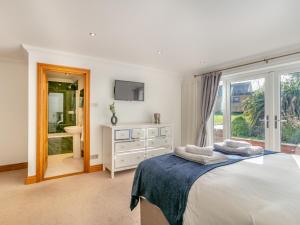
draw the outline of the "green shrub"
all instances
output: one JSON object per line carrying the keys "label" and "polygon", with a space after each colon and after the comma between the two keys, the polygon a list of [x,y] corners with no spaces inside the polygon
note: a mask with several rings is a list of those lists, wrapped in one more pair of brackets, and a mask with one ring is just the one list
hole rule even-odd
{"label": "green shrub", "polygon": [[300,127],[295,124],[294,124],[290,121],[287,122],[282,124],[282,128],[281,133],[282,138],[281,138],[283,143],[298,144],[300,143]]}
{"label": "green shrub", "polygon": [[243,116],[237,116],[239,117],[234,118],[231,124],[231,130],[232,136],[237,137],[248,137],[250,133],[249,126],[247,122]]}

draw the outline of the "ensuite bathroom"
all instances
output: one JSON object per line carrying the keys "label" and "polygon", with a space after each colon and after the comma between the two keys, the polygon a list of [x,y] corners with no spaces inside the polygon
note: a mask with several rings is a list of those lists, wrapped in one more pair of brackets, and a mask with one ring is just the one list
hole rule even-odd
{"label": "ensuite bathroom", "polygon": [[44,176],[46,178],[79,172],[83,172],[84,168],[84,128],[84,78],[78,75],[54,72],[47,72],[48,86],[48,151],[46,157],[47,165]]}

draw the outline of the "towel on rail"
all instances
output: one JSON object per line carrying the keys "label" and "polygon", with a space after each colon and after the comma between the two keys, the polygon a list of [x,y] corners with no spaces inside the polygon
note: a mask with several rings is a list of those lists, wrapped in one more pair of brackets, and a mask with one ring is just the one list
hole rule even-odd
{"label": "towel on rail", "polygon": [[187,145],[186,148],[186,152],[194,154],[201,155],[212,156],[213,154],[213,147],[211,146],[205,147],[201,147],[194,145]]}
{"label": "towel on rail", "polygon": [[235,148],[229,147],[223,142],[219,143],[215,143],[214,146],[214,150],[220,152],[227,154],[234,154],[244,156],[251,156],[256,155],[263,154],[264,150],[263,148],[259,146],[241,147]]}
{"label": "towel on rail", "polygon": [[228,159],[226,155],[222,154],[223,153],[213,151],[213,152],[212,156],[208,156],[190,153],[186,152],[186,148],[183,146],[179,147],[176,147],[174,152],[176,156],[177,156],[184,159],[202,164],[204,165],[213,164],[224,162]]}

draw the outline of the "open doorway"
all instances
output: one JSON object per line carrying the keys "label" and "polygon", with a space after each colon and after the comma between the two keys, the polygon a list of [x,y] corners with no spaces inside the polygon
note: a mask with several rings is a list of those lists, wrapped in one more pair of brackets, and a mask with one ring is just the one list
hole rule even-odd
{"label": "open doorway", "polygon": [[37,181],[45,180],[65,176],[72,175],[89,171],[89,106],[89,70],[44,64],[38,64],[38,119],[37,123],[38,127],[37,138]]}

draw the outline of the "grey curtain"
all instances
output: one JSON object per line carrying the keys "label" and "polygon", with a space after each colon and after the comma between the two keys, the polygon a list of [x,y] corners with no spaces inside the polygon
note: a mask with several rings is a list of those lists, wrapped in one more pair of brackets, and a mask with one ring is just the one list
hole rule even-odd
{"label": "grey curtain", "polygon": [[214,72],[203,75],[201,75],[198,81],[198,106],[198,131],[197,142],[196,144],[201,147],[205,146],[206,142],[207,132],[206,128],[207,122],[213,109],[215,101],[222,72]]}

